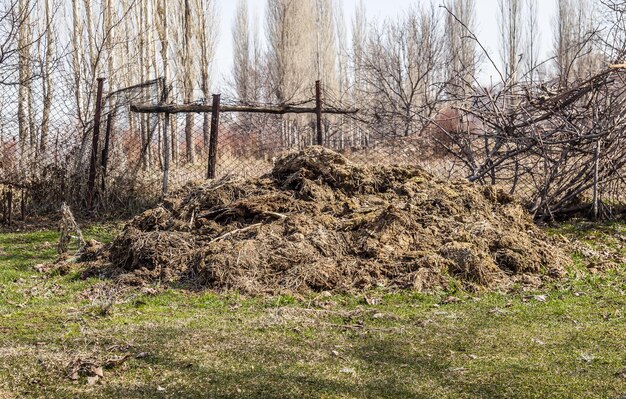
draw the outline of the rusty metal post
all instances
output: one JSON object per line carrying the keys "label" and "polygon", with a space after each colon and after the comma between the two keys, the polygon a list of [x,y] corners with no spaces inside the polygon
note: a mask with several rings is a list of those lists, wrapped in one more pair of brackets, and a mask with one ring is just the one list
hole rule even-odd
{"label": "rusty metal post", "polygon": [[599,216],[600,193],[599,190],[599,171],[600,155],[601,141],[597,140],[595,144],[594,157],[593,182],[592,210],[593,220],[598,220]]}
{"label": "rusty metal post", "polygon": [[317,145],[323,145],[322,117],[322,110],[321,87],[321,83],[318,79],[315,84],[316,100],[316,106],[315,108],[316,114],[317,138]]}
{"label": "rusty metal post", "polygon": [[[162,195],[164,198],[168,191],[169,168],[170,162],[170,151],[169,134],[168,130],[170,126],[170,113],[165,113],[163,120],[163,165],[162,188]],[[160,103],[162,104],[166,104],[168,99],[169,91],[167,83],[166,77],[163,77],[163,90]]]}
{"label": "rusty metal post", "polygon": [[6,220],[8,225],[11,225],[12,219],[13,196],[12,186],[8,186],[7,201],[7,216]]}
{"label": "rusty metal post", "polygon": [[24,188],[22,188],[21,195],[21,215],[20,220],[23,221],[26,219],[26,195],[27,197],[26,189]]}
{"label": "rusty metal post", "polygon": [[87,190],[87,205],[89,209],[93,208],[94,195],[95,191],[96,172],[96,168],[98,153],[98,148],[102,101],[103,88],[104,78],[97,78],[97,91],[95,107],[93,131],[92,149]]}
{"label": "rusty metal post", "polygon": [[213,99],[211,117],[211,122],[209,144],[208,164],[207,175],[207,179],[214,179],[216,175],[217,148],[218,144],[219,117],[220,109],[220,94],[214,94]]}
{"label": "rusty metal post", "polygon": [[4,223],[6,222],[6,202],[5,204],[6,196],[6,191],[3,189],[0,195],[0,213],[2,213],[2,217],[1,222]]}
{"label": "rusty metal post", "polygon": [[169,133],[168,131],[170,123],[170,114],[166,112],[164,116],[163,139],[163,151],[164,163],[163,167],[162,190],[163,197],[167,194],[168,188],[169,169],[170,159],[170,154]]}
{"label": "rusty metal post", "polygon": [[101,161],[101,189],[104,193],[106,186],[106,177],[108,165],[109,152],[110,144],[110,138],[112,127],[113,120],[114,116],[114,109],[108,113],[107,120],[104,142],[104,147],[102,152]]}

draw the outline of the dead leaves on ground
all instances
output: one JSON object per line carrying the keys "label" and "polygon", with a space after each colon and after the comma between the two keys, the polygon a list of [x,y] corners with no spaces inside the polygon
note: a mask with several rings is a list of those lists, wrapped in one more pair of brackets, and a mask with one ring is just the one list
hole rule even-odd
{"label": "dead leaves on ground", "polygon": [[102,382],[105,377],[105,373],[104,370],[112,370],[122,365],[132,356],[131,353],[126,353],[121,356],[115,356],[108,358],[104,361],[100,361],[94,358],[87,358],[75,357],[70,363],[67,368],[67,377],[73,381],[79,381],[83,377],[88,385],[94,385]]}

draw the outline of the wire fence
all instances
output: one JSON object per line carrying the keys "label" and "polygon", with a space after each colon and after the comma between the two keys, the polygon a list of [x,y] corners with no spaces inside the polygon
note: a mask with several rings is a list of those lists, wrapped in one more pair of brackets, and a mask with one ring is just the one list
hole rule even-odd
{"label": "wire fence", "polygon": [[[219,104],[219,137],[212,142],[213,105],[206,98],[173,105],[167,101],[168,88],[163,79],[156,79],[114,91],[107,90],[103,81],[93,82],[93,93],[87,98],[76,98],[70,81],[48,97],[45,92],[24,93],[21,86],[4,87],[0,93],[0,215],[4,222],[57,210],[63,202],[77,210],[100,214],[118,213],[132,214],[162,199],[164,189],[171,193],[190,183],[207,179],[213,169],[215,178],[231,175],[258,177],[270,171],[276,159],[285,153],[321,143],[360,165],[404,165],[419,166],[442,179],[466,179],[477,171],[468,160],[482,165],[497,138],[478,133],[476,118],[445,108],[419,129],[410,132],[403,123],[393,123],[382,115],[340,109],[331,92],[321,92],[325,110],[320,119],[317,109],[322,110],[312,84],[310,100],[292,106],[265,104],[244,104],[224,97]],[[485,173],[477,182],[498,185],[530,206],[541,197],[545,183],[536,177],[550,174],[543,155],[524,153],[522,157],[514,157]],[[615,206],[626,205],[624,169],[621,164],[618,171],[598,188],[605,203]],[[167,106],[169,111],[160,110],[136,112],[137,103],[154,107]],[[502,145],[500,151],[505,151],[521,139],[517,138]],[[472,152],[469,156],[453,148]],[[590,198],[591,192],[587,189],[582,194]],[[101,90],[98,103],[98,82]]]}
{"label": "wire fence", "polygon": [[96,150],[95,162],[98,189],[93,191],[96,211],[109,212],[120,208],[131,212],[147,205],[157,198],[150,189],[154,173],[148,168],[142,168],[142,147],[157,135],[145,136],[155,131],[157,116],[147,117],[140,121],[130,112],[130,103],[152,101],[160,96],[163,90],[161,79],[102,94],[100,110],[101,134],[97,142],[93,141],[96,107],[94,94],[77,99],[71,82],[57,85],[55,91],[48,96],[41,87],[12,85],[2,87],[0,94],[0,215],[3,221],[56,211],[63,202],[79,210],[85,210],[91,207],[88,195],[91,161]]}
{"label": "wire fence", "polygon": [[[316,116],[313,111],[315,107],[315,98],[298,103],[295,109],[309,111],[280,114],[273,114],[280,106],[273,104],[246,104],[227,98],[220,101],[219,138],[217,144],[216,179],[227,175],[239,175],[245,177],[257,177],[270,172],[275,160],[282,155],[321,143],[324,147],[340,152],[355,163],[363,165],[417,165],[438,176],[449,179],[467,177],[466,172],[458,160],[445,154],[434,138],[427,135],[406,136],[403,132],[392,130],[382,124],[373,127],[370,122],[360,119],[354,109],[343,110],[337,106],[330,105],[324,109],[334,114],[324,112],[321,119],[322,135],[318,137]],[[142,111],[154,116],[159,114],[162,131],[165,113],[169,115],[168,132],[171,144],[168,190],[176,190],[191,181],[206,179],[209,167],[211,106],[204,100],[164,108],[154,107]],[[159,154],[159,166],[163,165],[163,152],[155,145],[152,153]],[[210,110],[202,113],[202,107]]]}

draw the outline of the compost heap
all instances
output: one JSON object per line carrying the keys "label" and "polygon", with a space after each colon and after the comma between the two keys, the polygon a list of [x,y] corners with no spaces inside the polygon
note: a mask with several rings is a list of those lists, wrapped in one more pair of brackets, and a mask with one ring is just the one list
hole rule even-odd
{"label": "compost heap", "polygon": [[257,179],[246,180],[230,177],[193,187],[187,187],[158,206],[132,219],[111,245],[109,259],[119,278],[129,281],[181,281],[219,290],[233,289],[250,294],[322,291],[347,291],[377,286],[428,291],[448,288],[452,284],[471,289],[502,287],[517,281],[535,281],[544,276],[556,276],[562,273],[566,258],[533,223],[530,216],[509,196],[497,189],[459,181],[452,182],[439,180],[418,167],[380,166],[357,166],[339,154],[320,147],[312,147],[280,158],[269,174]]}

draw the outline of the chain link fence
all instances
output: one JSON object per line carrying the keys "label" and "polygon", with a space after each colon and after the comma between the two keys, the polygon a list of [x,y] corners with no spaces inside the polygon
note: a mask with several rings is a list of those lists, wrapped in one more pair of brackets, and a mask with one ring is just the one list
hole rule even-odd
{"label": "chain link fence", "polygon": [[[101,107],[97,110],[97,81],[90,101],[75,98],[71,83],[60,85],[46,106],[46,94],[31,86],[32,94],[20,95],[18,86],[5,87],[0,94],[0,211],[3,221],[57,210],[63,202],[76,209],[99,214],[121,213],[131,214],[161,200],[165,186],[171,193],[190,183],[208,179],[212,161],[216,178],[231,175],[258,177],[270,171],[275,160],[283,154],[319,143],[343,154],[353,162],[363,165],[404,165],[419,166],[442,179],[465,179],[478,172],[472,165],[484,164],[496,138],[480,132],[476,118],[445,107],[419,129],[410,132],[403,125],[370,111],[341,110],[332,94],[323,91],[324,110],[318,122],[315,92],[312,85],[310,100],[288,107],[292,112],[278,112],[286,107],[269,104],[243,104],[228,98],[221,99],[215,157],[211,157],[212,106],[207,98],[171,105],[168,112],[162,110],[135,112],[132,105],[168,106],[166,85],[162,78],[113,91],[103,87]],[[535,171],[549,174],[544,157],[525,153],[524,157],[514,157],[484,174],[477,182],[498,185],[530,206],[541,194]],[[617,173],[599,188],[604,201],[614,206],[626,205],[623,164]],[[78,113],[76,103],[86,104],[89,109]],[[504,144],[499,151],[508,151],[514,140]],[[17,98],[28,98],[21,105]],[[321,124],[321,138],[317,124]]]}
{"label": "chain link fence", "polygon": [[[280,115],[269,113],[277,105],[267,104],[256,104],[252,106],[226,98],[220,102],[219,138],[217,143],[216,178],[234,174],[246,177],[257,177],[270,171],[275,159],[286,153],[318,144],[316,115],[312,113],[288,113]],[[453,157],[447,156],[432,138],[424,135],[406,136],[380,128],[374,129],[350,110],[343,114],[322,115],[322,145],[341,153],[354,162],[364,165],[418,165],[438,176],[446,178],[461,178],[467,176],[461,164]],[[211,112],[189,112],[177,111],[170,114],[168,130],[171,144],[168,190],[175,190],[189,182],[206,179],[209,162],[209,149]],[[253,112],[231,112],[222,110],[240,107],[258,108]],[[304,109],[314,109],[315,99],[299,103],[297,107]],[[165,112],[148,114],[160,115],[161,131]],[[205,100],[180,106],[206,104]],[[330,107],[335,112],[341,112],[340,108]]]}
{"label": "chain link fence", "polygon": [[156,138],[157,116],[145,116],[140,121],[130,111],[130,104],[138,102],[150,102],[161,97],[163,89],[161,80],[156,80],[103,94],[100,109],[100,134],[97,144],[95,162],[97,179],[93,183],[96,187],[93,191],[94,198],[89,199],[89,180],[94,148],[95,94],[76,99],[72,81],[56,85],[54,93],[46,94],[45,89],[34,85],[10,85],[1,87],[0,96],[0,216],[4,221],[57,211],[62,203],[67,203],[75,209],[84,210],[93,207],[98,212],[113,212],[121,209],[130,212],[140,209],[158,199],[158,195],[152,188],[152,179],[158,179],[147,165],[146,149],[151,148],[150,141]]}

